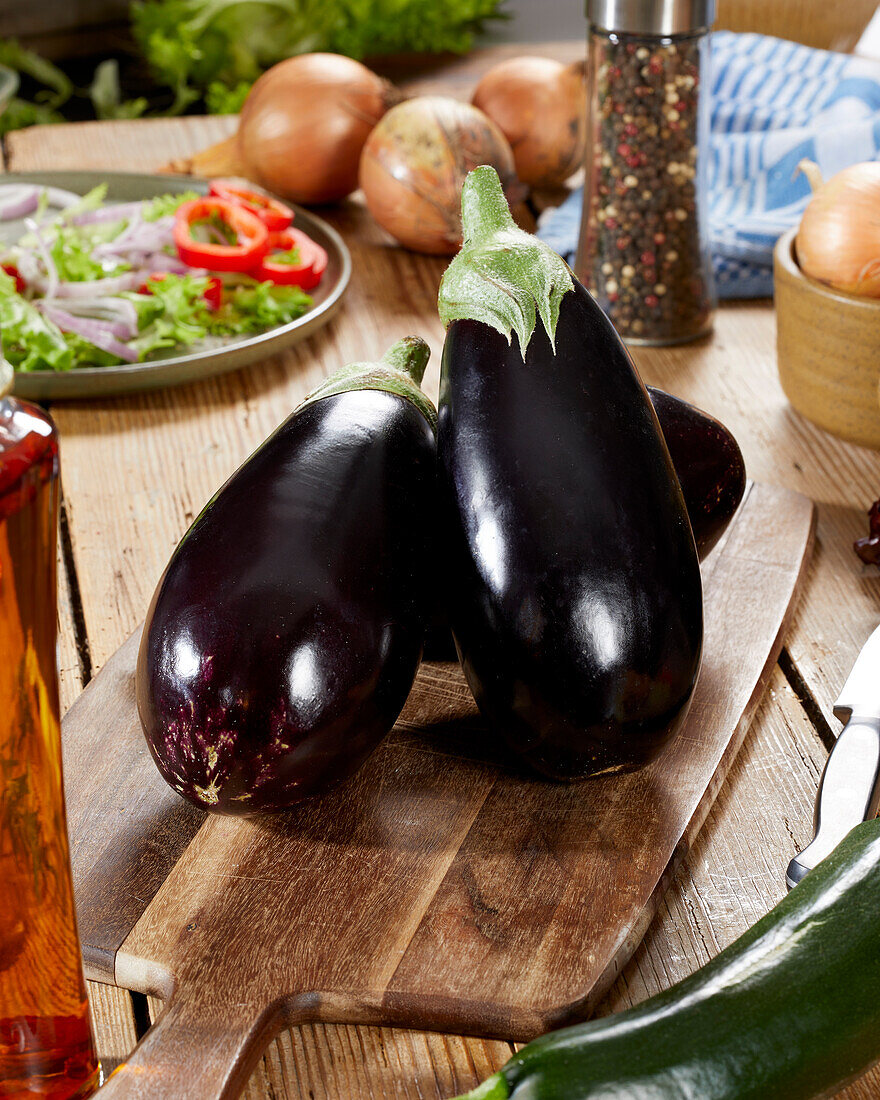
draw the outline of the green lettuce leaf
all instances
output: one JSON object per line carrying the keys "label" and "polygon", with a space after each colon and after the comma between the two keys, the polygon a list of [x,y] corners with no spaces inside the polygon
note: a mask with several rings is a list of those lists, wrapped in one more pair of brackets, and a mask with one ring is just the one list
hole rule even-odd
{"label": "green lettuce leaf", "polygon": [[224,303],[219,310],[209,316],[210,331],[216,335],[229,335],[256,332],[287,323],[305,313],[313,303],[313,298],[299,287],[278,285],[267,282],[249,281],[225,290]]}
{"label": "green lettuce leaf", "polygon": [[67,227],[59,226],[54,240],[50,243],[49,250],[57,268],[60,279],[67,281],[88,281],[101,279],[130,269],[130,265],[121,260],[105,264],[93,258],[92,249],[101,238],[106,236],[108,228],[106,223],[100,223],[100,235],[95,235],[77,227]]}
{"label": "green lettuce leaf", "polygon": [[168,274],[164,279],[151,281],[149,295],[130,294],[122,295],[135,303],[138,310],[139,334],[130,344],[142,360],[161,349],[190,346],[205,338],[209,332],[207,323],[210,313],[206,306],[203,295],[209,281],[207,277]]}
{"label": "green lettuce leaf", "polygon": [[65,371],[74,368],[74,354],[61,330],[45,317],[29,302],[16,292],[14,279],[0,269],[0,331],[3,354],[17,371],[50,370]]}
{"label": "green lettuce leaf", "polygon": [[193,190],[188,190],[182,192],[163,194],[143,202],[141,211],[143,220],[149,222],[156,221],[165,216],[173,215],[182,204],[200,197],[199,193]]}

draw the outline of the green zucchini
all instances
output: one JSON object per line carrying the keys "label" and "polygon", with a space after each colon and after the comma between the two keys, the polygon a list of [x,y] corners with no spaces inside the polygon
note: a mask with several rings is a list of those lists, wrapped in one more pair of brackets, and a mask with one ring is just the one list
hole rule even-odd
{"label": "green zucchini", "polygon": [[707,965],[673,987],[624,1012],[548,1034],[527,1045],[497,1073],[467,1095],[467,1100],[736,1100],[810,1100],[833,1093],[880,1059],[880,819],[860,825],[766,916]]}

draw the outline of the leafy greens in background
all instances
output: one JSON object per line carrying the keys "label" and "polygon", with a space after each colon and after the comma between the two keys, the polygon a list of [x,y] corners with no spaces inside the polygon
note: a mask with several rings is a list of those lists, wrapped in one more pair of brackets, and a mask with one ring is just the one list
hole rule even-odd
{"label": "leafy greens in background", "polygon": [[91,86],[85,90],[77,89],[69,78],[58,66],[23,46],[16,39],[0,39],[0,63],[28,78],[31,82],[40,86],[31,100],[15,95],[0,114],[0,135],[10,131],[32,125],[63,122],[65,118],[61,110],[74,96],[90,98],[97,118],[137,118],[146,111],[148,104],[145,98],[122,100],[118,62],[114,59],[107,59],[97,66]]}
{"label": "leafy greens in background", "polygon": [[20,74],[25,75],[44,87],[37,101],[31,102],[19,96],[13,96],[0,116],[0,134],[30,125],[63,121],[63,117],[58,109],[69,100],[74,91],[72,83],[60,69],[34,52],[24,48],[14,39],[0,39],[0,63]]}
{"label": "leafy greens in background", "polygon": [[[171,103],[161,114],[177,114],[200,103],[211,113],[237,113],[253,81],[270,66],[287,57],[317,50],[341,53],[357,58],[405,53],[465,53],[489,20],[507,17],[501,10],[505,0],[133,0],[131,7],[132,35],[157,84],[171,90]],[[0,61],[43,86],[30,101],[15,97],[0,118],[0,133],[35,123],[63,121],[61,109],[74,95],[90,98],[97,118],[134,118],[144,114],[149,106],[146,98],[123,99],[117,62],[111,58],[99,64],[89,89],[76,89],[61,69],[11,40],[0,40]]]}

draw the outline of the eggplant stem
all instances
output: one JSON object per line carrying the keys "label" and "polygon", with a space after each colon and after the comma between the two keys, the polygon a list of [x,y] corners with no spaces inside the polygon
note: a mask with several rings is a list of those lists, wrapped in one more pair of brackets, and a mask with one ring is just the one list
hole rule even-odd
{"label": "eggplant stem", "polygon": [[402,397],[411,402],[426,419],[432,430],[436,431],[437,413],[433,404],[419,387],[430,355],[430,349],[424,340],[416,336],[408,336],[393,344],[379,361],[351,363],[341,368],[309,394],[298,408],[302,408],[317,401],[346,392],[361,390],[381,390]]}
{"label": "eggplant stem", "polygon": [[479,243],[504,230],[515,226],[499,177],[493,168],[483,165],[472,170],[466,178],[462,188],[461,213],[465,242],[469,244]]}
{"label": "eggplant stem", "polygon": [[462,220],[465,243],[442,277],[438,304],[441,319],[447,327],[455,320],[475,320],[494,328],[510,342],[515,332],[521,352],[525,355],[539,316],[553,347],[562,297],[574,287],[573,275],[564,260],[542,241],[518,228],[514,222],[497,173],[490,166],[480,166],[468,175],[462,188]]}
{"label": "eggplant stem", "polygon": [[390,347],[382,357],[381,362],[407,375],[417,386],[421,385],[430,355],[430,349],[426,342],[417,336],[407,336]]}

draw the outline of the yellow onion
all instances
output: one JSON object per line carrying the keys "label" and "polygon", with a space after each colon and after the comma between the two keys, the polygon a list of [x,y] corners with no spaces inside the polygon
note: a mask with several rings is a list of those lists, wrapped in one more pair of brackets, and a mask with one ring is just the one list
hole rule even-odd
{"label": "yellow onion", "polygon": [[357,189],[359,159],[367,136],[390,105],[401,99],[394,87],[358,62],[337,54],[315,53],[288,58],[272,67],[256,81],[243,106],[236,135],[181,162],[172,162],[170,170],[203,176],[242,176],[287,199],[302,203],[321,203],[339,200]]}
{"label": "yellow onion", "polygon": [[412,99],[391,108],[371,133],[363,149],[360,167],[360,181],[368,208],[376,221],[398,241],[414,251],[435,254],[452,254],[460,248],[462,233],[460,215],[461,189],[467,175],[474,167],[485,164],[495,167],[511,200],[520,198],[511,148],[498,127],[475,107],[448,97],[427,96]]}
{"label": "yellow onion", "polygon": [[549,187],[561,184],[582,166],[583,161],[586,126],[585,66],[583,62],[567,66],[551,58],[524,56],[503,61],[491,68],[480,81],[471,101],[499,126],[511,145],[519,180],[533,187]]}
{"label": "yellow onion", "polygon": [[842,170],[824,184],[817,165],[810,161],[802,161],[799,166],[807,175],[814,193],[806,209],[796,236],[796,255],[801,270],[810,277],[844,291],[861,296],[880,298],[880,162],[861,163]]}

